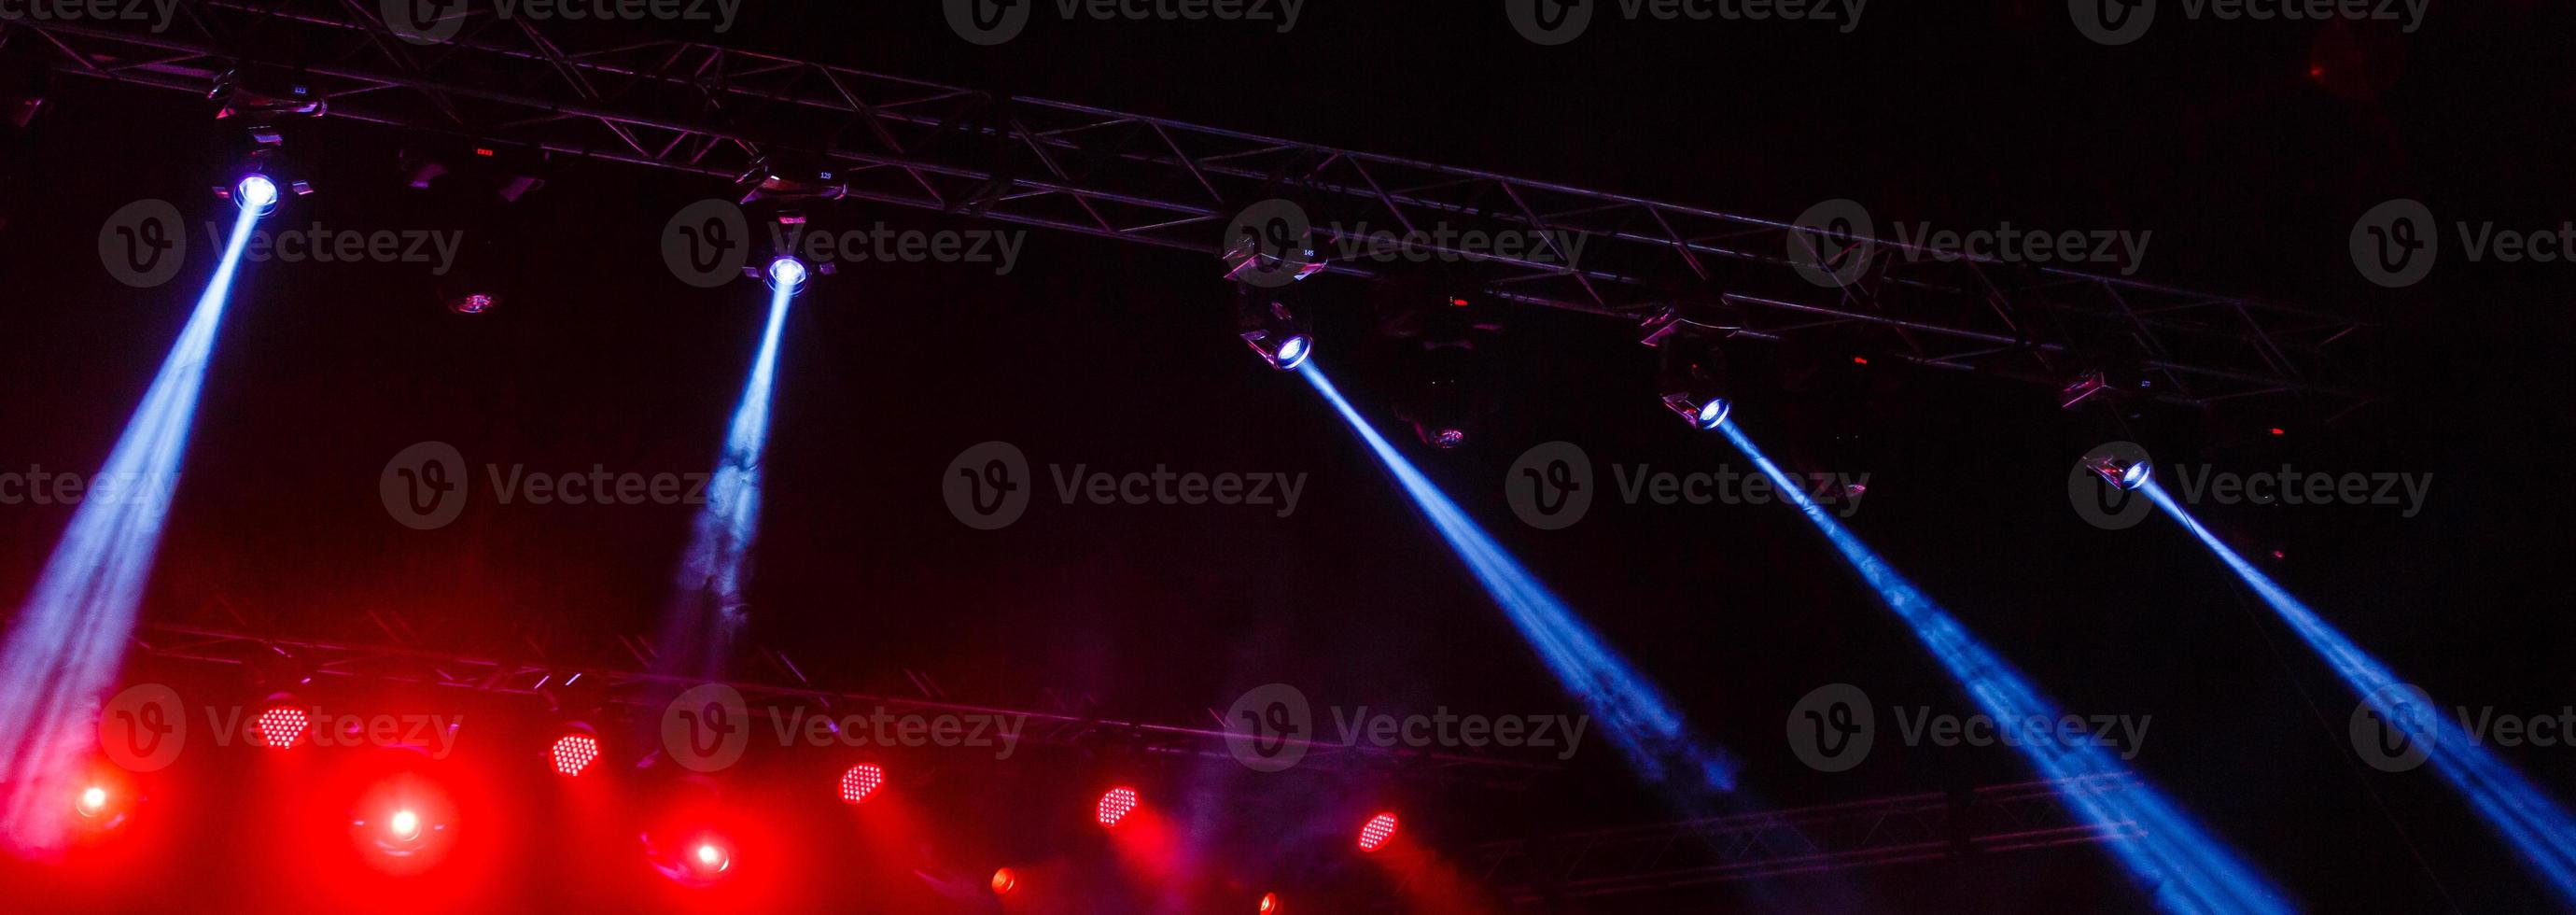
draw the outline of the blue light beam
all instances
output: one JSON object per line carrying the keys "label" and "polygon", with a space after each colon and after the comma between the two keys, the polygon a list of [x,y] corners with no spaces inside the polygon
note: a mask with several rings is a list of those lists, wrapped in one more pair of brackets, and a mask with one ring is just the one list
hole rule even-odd
{"label": "blue light beam", "polygon": [[716,676],[740,624],[753,551],[757,540],[762,491],[761,465],[769,432],[771,404],[781,339],[789,305],[802,284],[781,282],[773,287],[765,331],[726,437],[724,449],[692,529],[692,538],[675,580],[680,594],[665,619],[665,636],[660,644],[665,672]]}
{"label": "blue light beam", "polygon": [[[2290,912],[2275,889],[2142,779],[2112,793],[2095,793],[2087,787],[2130,774],[2108,752],[2087,742],[2040,739],[2013,742],[2045,777],[2059,784],[2061,796],[2105,834],[2136,833],[2107,843],[2138,883],[2147,889],[2163,912]],[[1995,722],[2060,721],[2060,712],[2018,673],[1817,504],[1730,421],[1720,427],[1731,441],[1790,498],[1920,639],[1977,704]]]}
{"label": "blue light beam", "polygon": [[1309,361],[1297,370],[1360,435],[1562,684],[1579,699],[1647,780],[1696,796],[1711,791],[1733,791],[1737,764],[1721,752],[1704,748],[1654,684],[1634,669],[1398,451],[1346,401],[1316,363]]}
{"label": "blue light beam", "polygon": [[2157,505],[2196,536],[2221,559],[2360,695],[2382,722],[2395,725],[2412,745],[2423,748],[2434,769],[2472,804],[2473,808],[2512,845],[2528,866],[2556,892],[2562,904],[2576,911],[2576,822],[2545,793],[2475,741],[2467,731],[2436,709],[2417,706],[2414,695],[2393,673],[2221,541],[2150,478],[2140,489]]}
{"label": "blue light beam", "polygon": [[15,849],[34,851],[58,847],[81,753],[94,742],[94,705],[116,681],[142,595],[157,553],[220,321],[252,227],[265,209],[246,206],[239,211],[222,258],[129,423],[96,476],[19,613],[0,656],[0,816],[0,830]]}

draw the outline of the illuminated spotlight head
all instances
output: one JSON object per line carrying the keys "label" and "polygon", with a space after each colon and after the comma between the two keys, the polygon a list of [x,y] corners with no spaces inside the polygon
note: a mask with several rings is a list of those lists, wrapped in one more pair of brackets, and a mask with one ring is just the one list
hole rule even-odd
{"label": "illuminated spotlight head", "polygon": [[1266,892],[1260,899],[1258,905],[1258,915],[1278,915],[1282,911],[1280,899],[1276,892]]}
{"label": "illuminated spotlight head", "polygon": [[1095,806],[1095,819],[1101,826],[1115,828],[1140,804],[1138,792],[1131,787],[1122,786],[1112,789],[1101,796]]}
{"label": "illuminated spotlight head", "polygon": [[1718,331],[1675,313],[1660,318],[1643,342],[1660,350],[1658,382],[1662,403],[1698,430],[1714,430],[1724,423],[1732,408],[1732,399],[1727,395],[1723,357],[1711,338]]}
{"label": "illuminated spotlight head", "polygon": [[1430,432],[1426,437],[1430,445],[1443,450],[1454,449],[1464,444],[1467,439],[1467,434],[1463,429],[1453,428],[1441,428]]}
{"label": "illuminated spotlight head", "polygon": [[1314,347],[1314,340],[1298,317],[1283,303],[1269,297],[1262,290],[1238,288],[1236,300],[1238,334],[1250,348],[1275,370],[1294,371],[1310,358]]}
{"label": "illuminated spotlight head", "polygon": [[839,797],[843,803],[853,805],[861,804],[874,795],[885,782],[885,773],[882,767],[871,763],[861,763],[851,767],[842,774],[839,783]]}
{"label": "illuminated spotlight head", "polygon": [[281,189],[274,179],[264,174],[254,172],[244,176],[233,187],[232,197],[236,205],[244,209],[265,213],[276,206],[281,196]]}
{"label": "illuminated spotlight head", "polygon": [[1394,814],[1387,812],[1380,812],[1371,817],[1363,826],[1358,837],[1358,848],[1365,853],[1373,853],[1384,847],[1396,834],[1399,820]]}
{"label": "illuminated spotlight head", "polygon": [[2108,484],[2120,490],[2134,490],[2141,486],[2152,476],[2152,463],[2142,456],[2125,456],[2113,454],[2097,454],[2088,456],[2085,466]]}
{"label": "illuminated spotlight head", "polygon": [[810,278],[810,269],[803,261],[791,255],[780,255],[771,260],[763,272],[766,282],[775,290],[782,290],[792,295],[801,290]]}
{"label": "illuminated spotlight head", "polygon": [[446,305],[447,309],[457,314],[470,315],[482,314],[491,310],[499,304],[500,298],[496,295],[486,292],[470,292],[448,298]]}
{"label": "illuminated spotlight head", "polygon": [[407,843],[418,840],[422,834],[422,824],[419,815],[410,809],[400,809],[391,814],[386,823],[386,832],[388,837],[396,842]]}
{"label": "illuminated spotlight head", "polygon": [[309,713],[301,704],[290,697],[281,696],[272,698],[255,719],[255,734],[260,745],[272,749],[281,750],[292,749],[301,742],[310,726]]}
{"label": "illuminated spotlight head", "polygon": [[1015,891],[1018,885],[1018,879],[1015,871],[1008,867],[1003,867],[996,870],[991,877],[990,886],[993,893],[998,896],[1006,896]]}
{"label": "illuminated spotlight head", "polygon": [[710,837],[699,840],[690,846],[685,864],[693,875],[702,880],[713,879],[727,872],[732,864],[729,850],[716,839]]}
{"label": "illuminated spotlight head", "polygon": [[548,758],[551,768],[556,774],[568,777],[580,776],[601,754],[601,746],[596,736],[584,731],[575,731],[558,737],[548,748]]}
{"label": "illuminated spotlight head", "polygon": [[107,812],[109,797],[108,792],[102,787],[93,785],[82,790],[76,800],[75,807],[78,813],[85,818],[96,818]]}

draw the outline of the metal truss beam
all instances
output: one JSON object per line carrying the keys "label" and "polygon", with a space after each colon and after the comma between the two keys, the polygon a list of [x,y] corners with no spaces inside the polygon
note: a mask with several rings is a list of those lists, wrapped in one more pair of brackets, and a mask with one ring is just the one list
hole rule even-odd
{"label": "metal truss beam", "polygon": [[[1305,208],[1322,252],[1375,233],[1444,230],[1411,250],[1442,261],[1454,284],[1498,299],[1638,319],[1677,304],[1722,310],[1737,336],[1825,345],[2059,387],[2087,369],[2135,372],[2144,396],[2197,407],[2250,398],[2285,398],[2338,416],[2370,399],[2341,376],[2328,350],[2361,325],[2319,310],[2065,270],[1932,253],[1882,239],[1870,240],[1863,268],[1842,288],[1819,287],[1800,278],[1790,251],[1815,237],[1783,222],[1036,98],[1003,95],[622,29],[502,18],[491,0],[469,0],[459,34],[433,47],[401,41],[370,3],[348,0],[179,0],[174,26],[159,32],[140,22],[13,20],[5,28],[64,73],[202,94],[216,75],[246,60],[300,69],[340,117],[730,179],[765,151],[802,151],[838,165],[855,198],[1206,254],[1219,252],[1228,223],[1249,203],[1284,197]],[[1468,232],[1583,233],[1585,245],[1571,267],[1553,248],[1506,257],[1462,243]],[[1342,261],[1334,271],[1365,276],[1382,271],[1379,260]]]}
{"label": "metal truss beam", "polygon": [[1959,794],[1929,793],[1779,811],[1765,811],[1659,825],[1609,829],[1487,844],[1466,856],[1475,872],[1512,902],[1524,904],[1641,893],[1733,881],[1915,862],[1951,860],[1982,854],[2124,840],[2144,835],[2132,822],[2092,823],[2066,803],[2065,791],[2107,795],[2134,787],[2135,777],[2122,773],[2059,781],[2038,781],[1977,789]]}
{"label": "metal truss beam", "polygon": [[[464,654],[413,647],[406,622],[378,612],[374,621],[393,643],[374,643],[254,634],[243,629],[163,622],[143,622],[132,640],[135,653],[147,657],[255,668],[284,662],[317,678],[352,678],[435,689],[533,697],[577,683],[618,710],[651,715],[676,692],[706,681],[605,666]],[[1015,708],[950,701],[922,674],[906,672],[923,695],[895,695],[842,690],[812,684],[784,652],[763,652],[762,664],[794,683],[728,680],[755,716],[790,706],[816,706],[842,714],[1009,716],[1025,720],[1024,744],[1082,748],[1119,747],[1153,753],[1230,759],[1220,710],[1209,710],[1210,727],[1163,724],[1066,711]],[[1310,740],[1300,766],[1383,772],[1398,776],[1520,790],[1556,768],[1550,764],[1479,755]],[[651,648],[629,643],[643,661]]]}

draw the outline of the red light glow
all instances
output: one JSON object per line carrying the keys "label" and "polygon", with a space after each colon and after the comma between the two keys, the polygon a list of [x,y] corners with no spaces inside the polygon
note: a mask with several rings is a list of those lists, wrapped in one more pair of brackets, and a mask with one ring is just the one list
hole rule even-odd
{"label": "red light glow", "polygon": [[102,787],[92,786],[82,791],[77,803],[77,809],[84,817],[95,817],[105,809],[108,799],[107,792]]}
{"label": "red light glow", "polygon": [[293,748],[300,740],[309,726],[309,717],[303,708],[292,706],[273,706],[261,712],[256,721],[257,733],[263,746],[281,750]]}
{"label": "red light glow", "polygon": [[995,871],[991,879],[991,888],[993,893],[997,895],[1007,895],[1013,892],[1017,886],[1017,878],[1014,870],[1006,866]]}
{"label": "red light glow", "polygon": [[1391,813],[1382,812],[1375,815],[1365,823],[1358,839],[1358,847],[1364,852],[1376,852],[1392,839],[1398,829],[1398,818]]}
{"label": "red light glow", "polygon": [[1261,897],[1258,910],[1261,915],[1277,915],[1280,911],[1280,903],[1277,893],[1266,893]]}
{"label": "red light glow", "polygon": [[1104,827],[1115,827],[1139,805],[1139,794],[1132,787],[1118,787],[1104,794],[1097,803],[1095,812],[1097,821]]}
{"label": "red light glow", "polygon": [[866,802],[885,782],[885,771],[875,764],[861,763],[846,770],[839,781],[839,796],[844,803],[854,805]]}

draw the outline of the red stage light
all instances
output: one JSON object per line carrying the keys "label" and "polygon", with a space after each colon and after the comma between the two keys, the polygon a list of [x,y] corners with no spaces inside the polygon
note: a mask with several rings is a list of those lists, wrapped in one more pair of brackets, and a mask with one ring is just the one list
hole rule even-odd
{"label": "red stage light", "polygon": [[882,786],[885,780],[884,770],[875,764],[861,763],[846,770],[839,782],[839,796],[844,803],[855,805],[864,802]]}
{"label": "red stage light", "polygon": [[1358,847],[1364,852],[1375,852],[1384,846],[1397,832],[1398,818],[1391,813],[1382,812],[1375,815],[1365,823],[1358,839]]}
{"label": "red stage light", "polygon": [[271,706],[262,711],[256,720],[257,733],[263,746],[275,749],[291,749],[300,741],[309,726],[309,716],[303,708],[290,705]]}
{"label": "red stage light", "polygon": [[991,879],[991,890],[997,895],[1008,895],[1016,889],[1017,879],[1015,871],[1007,866],[996,870]]}
{"label": "red stage light", "polygon": [[2268,430],[2270,435],[2275,436],[2283,436],[2287,434],[2284,429],[2279,427],[2273,427]]}
{"label": "red stage light", "polygon": [[730,856],[726,850],[712,841],[701,841],[691,851],[690,866],[702,877],[712,877],[723,873],[730,868]]}
{"label": "red stage light", "polygon": [[94,818],[104,812],[109,798],[104,788],[92,785],[82,791],[75,807],[82,816]]}
{"label": "red stage light", "polygon": [[1097,803],[1095,812],[1097,821],[1105,827],[1114,827],[1139,805],[1139,794],[1131,787],[1118,787],[1104,794]]}
{"label": "red stage light", "polygon": [[401,809],[392,814],[387,823],[389,836],[399,842],[412,842],[421,836],[421,825],[418,815],[409,809]]}
{"label": "red stage light", "polygon": [[594,736],[584,733],[570,733],[560,737],[549,747],[549,756],[552,768],[557,774],[567,776],[579,776],[601,753],[599,742]]}
{"label": "red stage light", "polygon": [[1280,904],[1277,893],[1264,893],[1259,902],[1259,915],[1277,915],[1280,911]]}

